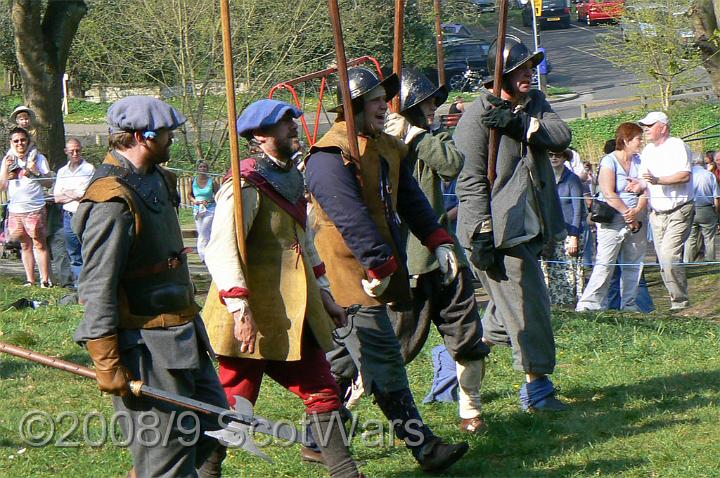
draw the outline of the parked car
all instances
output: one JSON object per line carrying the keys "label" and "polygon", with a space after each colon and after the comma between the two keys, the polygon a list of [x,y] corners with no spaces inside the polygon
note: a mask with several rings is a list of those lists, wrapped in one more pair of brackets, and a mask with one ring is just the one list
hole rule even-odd
{"label": "parked car", "polygon": [[494,12],[496,7],[495,0],[470,0],[472,4],[476,5],[481,13],[484,12]]}
{"label": "parked car", "polygon": [[624,11],[624,0],[579,0],[576,5],[578,22],[583,22],[590,26],[600,22],[616,22],[620,20]]}
{"label": "parked car", "polygon": [[487,61],[488,53],[490,45],[487,41],[478,39],[458,39],[445,42],[445,73],[448,87],[452,89],[466,83],[467,73],[468,69],[478,73],[482,77],[488,76]]}
{"label": "parked car", "polygon": [[[563,28],[570,28],[570,8],[567,0],[542,0],[542,8],[541,15],[537,17],[537,21],[538,29],[542,29],[552,25],[556,25]],[[533,9],[532,2],[528,2],[524,6],[522,13],[522,18],[523,26],[528,27],[532,27],[533,17]]]}
{"label": "parked car", "polygon": [[442,23],[441,27],[443,34],[443,41],[450,41],[458,39],[469,39],[472,35],[468,28],[462,24],[454,23]]}

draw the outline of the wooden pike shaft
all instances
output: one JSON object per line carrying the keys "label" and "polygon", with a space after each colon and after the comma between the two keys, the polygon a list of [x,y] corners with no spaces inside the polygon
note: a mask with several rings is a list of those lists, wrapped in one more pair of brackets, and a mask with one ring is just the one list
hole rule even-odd
{"label": "wooden pike shaft", "polygon": [[45,355],[17,346],[2,342],[0,342],[0,352],[6,353],[20,358],[47,366],[65,371],[87,378],[95,380],[96,376],[95,371],[84,366]]}
{"label": "wooden pike shaft", "polygon": [[444,62],[444,56],[443,35],[441,23],[441,9],[440,0],[434,0],[435,23],[436,35],[437,66],[438,74],[438,86],[446,84],[446,80]]}
{"label": "wooden pike shaft", "polygon": [[[3,342],[0,342],[0,352],[8,354],[49,367],[65,371],[89,379],[96,380],[96,371],[78,364],[67,361]],[[134,395],[154,398],[164,402],[182,406],[206,414],[227,414],[233,412],[201,402],[144,385],[142,381],[130,381],[130,389]],[[233,418],[243,418],[243,423],[252,424],[252,417],[243,417],[238,414],[232,414]]]}
{"label": "wooden pike shaft", "polygon": [[342,29],[340,14],[337,0],[328,0],[330,14],[333,32],[338,72],[340,78],[339,85],[343,106],[343,114],[346,124],[350,151],[353,161],[360,161],[359,147],[357,140],[357,134],[348,77],[347,64]]}
{"label": "wooden pike shaft", "polygon": [[[395,0],[394,42],[393,59],[393,72],[401,79],[403,60],[404,26],[404,0]],[[400,95],[398,94],[392,99],[391,106],[391,110],[396,113],[400,113]]]}
{"label": "wooden pike shaft", "polygon": [[247,263],[247,254],[244,230],[244,223],[240,171],[239,147],[236,123],[237,118],[231,37],[229,0],[221,0],[221,16],[225,83],[227,99],[228,130],[230,146],[234,201],[234,214],[237,245],[243,265]]}
{"label": "wooden pike shaft", "polygon": [[[508,0],[499,0],[499,15],[496,46],[496,52],[495,67],[493,83],[493,94],[498,97],[501,97],[502,85],[502,79],[504,67],[504,55],[505,39],[507,24]],[[488,157],[488,169],[487,174],[491,189],[496,177],[496,171],[497,157],[500,138],[500,131],[494,128],[490,130],[489,138]]]}

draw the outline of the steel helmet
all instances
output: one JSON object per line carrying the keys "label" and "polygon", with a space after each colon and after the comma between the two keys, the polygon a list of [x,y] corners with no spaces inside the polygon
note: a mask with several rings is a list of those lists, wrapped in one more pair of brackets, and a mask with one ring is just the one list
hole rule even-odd
{"label": "steel helmet", "polygon": [[[348,79],[351,98],[356,111],[361,104],[357,104],[354,100],[358,100],[364,95],[379,86],[381,86],[385,89],[387,102],[397,94],[400,88],[399,80],[396,74],[389,75],[384,80],[380,80],[377,74],[368,68],[362,67],[356,67],[348,69]],[[337,90],[337,106],[330,111],[338,113],[342,111],[342,97],[340,87]]]}
{"label": "steel helmet", "polygon": [[[530,62],[532,68],[536,67],[544,58],[544,53],[541,51],[531,53],[518,37],[511,35],[506,35],[504,50],[503,55],[504,61],[503,76],[507,75],[526,63]],[[497,44],[497,38],[491,44],[489,49],[487,63],[490,76],[490,81],[485,83],[492,83],[494,78]]]}
{"label": "steel helmet", "polygon": [[421,72],[411,68],[403,68],[400,83],[400,112],[405,112],[429,98],[434,98],[436,106],[439,106],[447,100],[449,92],[444,84],[436,88],[432,82]]}

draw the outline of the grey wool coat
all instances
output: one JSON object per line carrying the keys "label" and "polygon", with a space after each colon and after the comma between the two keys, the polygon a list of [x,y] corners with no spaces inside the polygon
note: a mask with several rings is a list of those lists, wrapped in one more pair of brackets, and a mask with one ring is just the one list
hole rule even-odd
{"label": "grey wool coat", "polygon": [[497,176],[491,192],[487,175],[489,130],[481,121],[481,116],[490,106],[486,95],[481,96],[468,107],[458,124],[454,137],[457,148],[465,156],[465,163],[458,179],[456,190],[459,201],[457,236],[462,246],[470,250],[473,234],[493,230],[495,247],[508,247],[534,239],[527,236],[538,229],[537,224],[528,223],[527,206],[529,202],[535,204],[539,219],[539,234],[545,243],[551,240],[561,240],[567,235],[553,173],[547,151],[563,151],[570,145],[571,131],[565,122],[552,110],[543,93],[532,89],[522,103],[523,111],[533,118],[527,123],[526,134],[521,138],[514,138],[502,133],[498,151],[496,171]]}

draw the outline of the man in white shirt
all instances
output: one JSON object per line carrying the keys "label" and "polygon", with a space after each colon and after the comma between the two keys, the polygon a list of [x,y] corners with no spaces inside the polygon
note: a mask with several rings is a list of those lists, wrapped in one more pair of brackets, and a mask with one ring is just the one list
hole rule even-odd
{"label": "man in white shirt", "polygon": [[680,310],[689,307],[688,289],[685,268],[682,263],[684,245],[689,236],[695,211],[693,199],[692,176],[689,150],[681,139],[670,136],[670,126],[668,116],[662,112],[651,112],[638,123],[643,127],[646,145],[641,154],[641,166],[642,180],[636,181],[627,188],[633,192],[639,192],[647,187],[651,210],[650,219],[656,252],[660,265],[662,278],[670,296],[672,310]]}
{"label": "man in white shirt", "polygon": [[705,169],[704,158],[696,153],[693,158],[692,181],[695,200],[695,214],[689,239],[685,248],[684,259],[686,263],[695,261],[699,253],[700,245],[704,243],[705,252],[704,257],[705,261],[714,261],[716,256],[715,243],[718,221],[718,213],[720,213],[720,185],[713,173]]}
{"label": "man in white shirt", "polygon": [[87,188],[94,173],[94,166],[82,159],[82,147],[80,141],[75,138],[71,138],[66,141],[65,150],[68,159],[68,163],[58,171],[53,193],[56,204],[62,204],[63,212],[63,228],[66,248],[70,263],[73,279],[76,285],[83,265],[81,250],[81,244],[77,236],[72,229],[72,218],[77,210],[79,203]]}
{"label": "man in white shirt", "polygon": [[16,127],[9,131],[11,147],[0,165],[0,190],[7,190],[9,198],[8,211],[8,228],[10,238],[21,243],[21,256],[26,275],[26,286],[35,285],[34,271],[36,257],[40,271],[41,287],[53,287],[50,278],[50,257],[46,242],[47,230],[47,218],[45,209],[44,188],[50,172],[47,160],[31,142],[30,134],[24,128]]}

